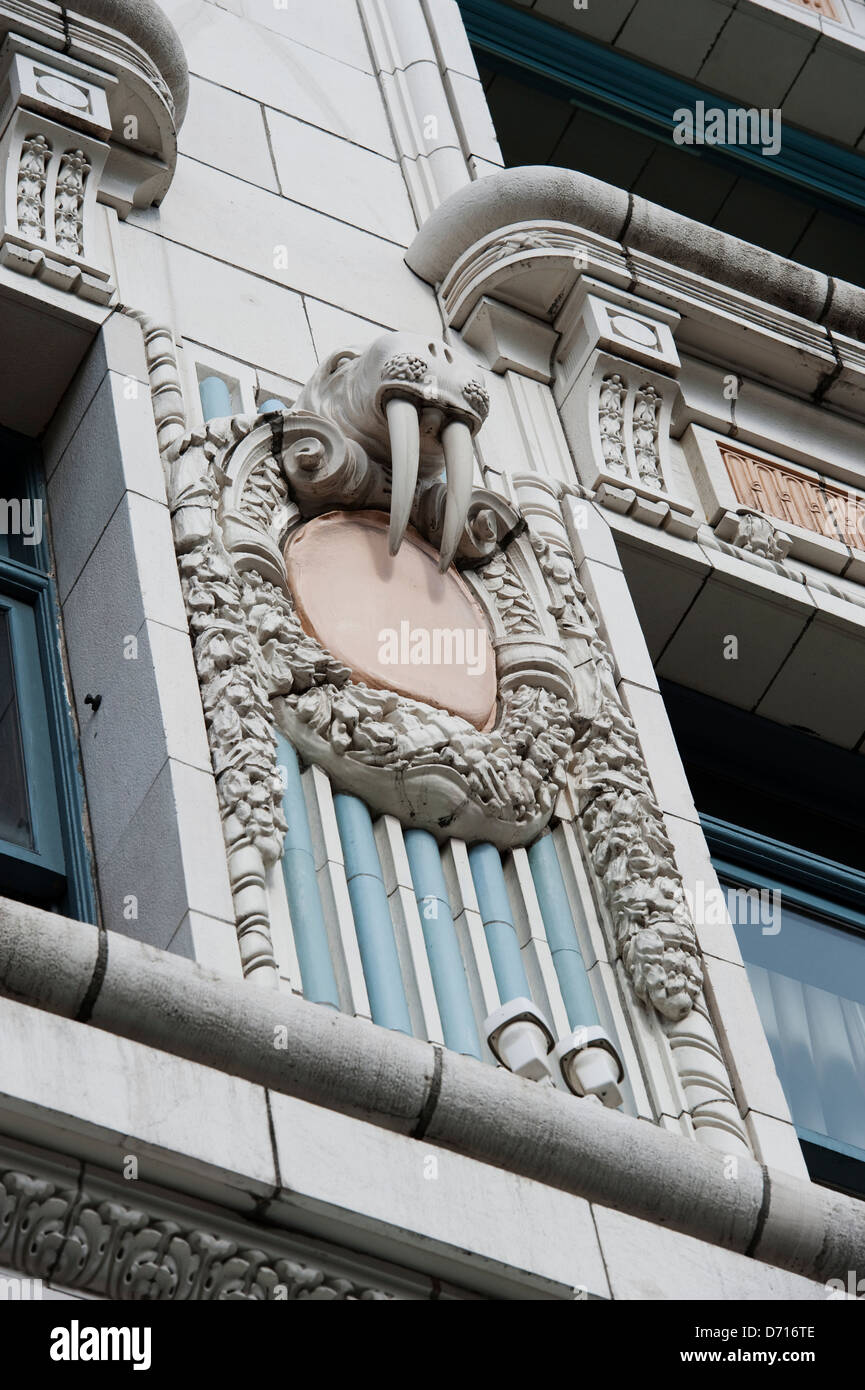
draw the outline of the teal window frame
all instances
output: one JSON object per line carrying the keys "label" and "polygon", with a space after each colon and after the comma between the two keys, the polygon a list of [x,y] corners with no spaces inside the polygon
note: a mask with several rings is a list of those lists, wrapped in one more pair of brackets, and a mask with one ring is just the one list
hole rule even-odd
{"label": "teal window frame", "polygon": [[865,935],[865,872],[714,817],[701,814],[700,819],[718,876],[733,878],[747,886],[781,890],[792,906],[819,916],[828,921]]}
{"label": "teal window frame", "polygon": [[[19,539],[0,535],[0,609],[9,614],[9,628],[33,842],[33,849],[0,838],[0,895],[35,902],[78,920],[94,923],[98,921],[92,864],[84,832],[84,797],[76,733],[68,700],[60,644],[60,620],[45,524],[38,545],[23,545]],[[33,442],[0,427],[0,450],[3,456],[2,493],[40,506],[43,519],[48,515],[40,458]]]}
{"label": "teal window frame", "polygon": [[[859,870],[708,815],[700,815],[701,823],[720,882],[731,886],[773,891],[781,894],[783,902],[803,913],[843,930],[859,940],[862,953],[862,969],[865,974],[865,873]],[[812,1179],[865,1197],[865,1150],[796,1124],[795,1127]]]}
{"label": "teal window frame", "polygon": [[[553,23],[542,16],[492,0],[458,0],[469,42],[496,67],[515,75],[530,73],[548,91],[677,148],[673,139],[675,111],[695,108],[698,101],[726,110],[740,109],[743,105],[657,69]],[[699,156],[748,174],[774,186],[807,193],[815,203],[831,210],[865,214],[865,156],[783,122],[782,148],[770,160],[747,146],[700,147]]]}

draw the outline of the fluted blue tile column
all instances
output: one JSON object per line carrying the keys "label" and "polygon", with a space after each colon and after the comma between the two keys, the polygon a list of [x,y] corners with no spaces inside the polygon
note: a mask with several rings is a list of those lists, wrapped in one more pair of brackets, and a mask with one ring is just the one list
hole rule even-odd
{"label": "fluted blue tile column", "polygon": [[552,835],[547,834],[541,837],[528,851],[529,862],[549,945],[571,1027],[599,1024],[600,1020],[576,934],[573,917]]}
{"label": "fluted blue tile column", "polygon": [[339,1008],[339,997],[321,903],[305,800],[295,750],[281,734],[277,733],[278,760],[286,775],[282,805],[288,826],[282,858],[282,868],[301,976],[304,998]]}
{"label": "fluted blue tile column", "polygon": [[511,909],[500,853],[492,844],[481,843],[470,848],[468,857],[499,995],[502,1004],[519,997],[531,998]]}
{"label": "fluted blue tile column", "polygon": [[392,922],[369,810],[364,803],[354,796],[339,793],[333,797],[360,952],[373,1021],[386,1027],[412,1035],[412,1030]]}
{"label": "fluted blue tile column", "polygon": [[410,829],[404,835],[414,889],[420,912],[420,918],[446,1045],[455,1051],[480,1058],[481,1050],[464,967],[442,869],[438,845],[433,835],[424,830]]}

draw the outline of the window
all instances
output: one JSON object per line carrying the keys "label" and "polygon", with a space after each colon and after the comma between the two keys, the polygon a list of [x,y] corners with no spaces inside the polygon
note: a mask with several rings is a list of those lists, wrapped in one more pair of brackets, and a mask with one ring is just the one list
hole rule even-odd
{"label": "window", "polygon": [[0,498],[0,894],[46,906],[84,920],[96,920],[89,863],[82,831],[82,805],[75,740],[65,694],[58,638],[58,623],[44,523],[44,499],[37,457],[31,442],[0,428],[0,474],[4,496]]}
{"label": "window", "polygon": [[780,725],[664,682],[662,691],[772,1053],[812,1179],[865,1197],[865,809],[862,753],[833,746],[803,731]]}
{"label": "window", "polygon": [[865,910],[865,874],[708,817],[704,827],[772,1054],[812,1177],[865,1196]]}

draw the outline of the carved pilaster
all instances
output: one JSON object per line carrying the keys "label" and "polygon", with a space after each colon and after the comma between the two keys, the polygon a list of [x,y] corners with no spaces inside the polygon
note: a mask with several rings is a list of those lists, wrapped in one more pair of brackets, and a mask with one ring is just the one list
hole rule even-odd
{"label": "carved pilaster", "polygon": [[231,562],[215,524],[215,505],[219,492],[209,467],[231,444],[249,432],[251,422],[241,420],[213,422],[202,431],[185,436],[169,465],[169,496],[183,592],[187,607],[226,843],[243,973],[259,986],[276,987],[278,971],[270,932],[266,870],[281,857],[286,825],[281,809],[282,784],[277,774],[273,733],[274,717],[262,665],[261,644],[266,638],[260,619],[272,607],[269,586],[258,572],[240,575]]}
{"label": "carved pilaster", "polygon": [[719,1041],[703,992],[701,963],[695,932],[674,853],[650,779],[635,726],[616,688],[611,656],[600,632],[598,619],[576,573],[567,527],[567,496],[564,513],[557,499],[568,492],[551,481],[528,475],[514,480],[540,565],[549,585],[550,605],[580,673],[597,685],[597,714],[575,744],[568,766],[570,799],[597,897],[605,909],[601,921],[611,934],[611,957],[620,957],[637,999],[656,1009],[699,1141],[728,1153],[751,1153]]}
{"label": "carved pilaster", "polygon": [[165,469],[182,588],[187,607],[225,838],[241,960],[245,976],[259,986],[276,988],[279,976],[270,932],[266,871],[280,856],[286,826],[281,811],[281,783],[277,774],[272,712],[248,618],[255,608],[262,609],[259,574],[241,580],[215,537],[214,512],[218,489],[210,470],[215,457],[250,431],[251,421],[216,422],[189,436],[186,432],[186,417],[173,337],[169,329],[136,312],[143,334],[158,439]]}

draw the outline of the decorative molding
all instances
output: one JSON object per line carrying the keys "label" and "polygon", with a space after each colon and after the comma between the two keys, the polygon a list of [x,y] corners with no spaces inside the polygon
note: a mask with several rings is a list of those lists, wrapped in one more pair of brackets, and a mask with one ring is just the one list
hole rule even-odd
{"label": "decorative molding", "polygon": [[[15,112],[0,141],[0,162],[7,170],[0,249],[0,264],[99,305],[109,305],[115,294],[109,270],[101,263],[94,225],[97,191],[108,153],[108,146],[102,141],[21,108]],[[10,170],[17,170],[17,177],[9,178]]]}
{"label": "decorative molding", "polygon": [[542,636],[544,628],[531,597],[516,571],[512,561],[506,552],[500,552],[486,563],[479,573],[507,637]]}
{"label": "decorative molding", "polygon": [[[696,937],[671,843],[649,779],[637,732],[616,688],[612,658],[601,634],[597,617],[576,573],[566,525],[573,512],[566,504],[565,525],[545,508],[546,527],[533,535],[533,545],[548,583],[551,611],[555,611],[562,635],[570,642],[572,659],[583,658],[578,668],[581,673],[589,657],[589,675],[595,688],[594,715],[575,742],[570,764],[569,787],[590,863],[608,910],[614,934],[614,956],[621,956],[637,997],[653,1005],[662,1016],[675,1020],[686,1017],[701,991],[702,978]],[[519,492],[530,494],[537,489],[536,479],[515,479]]]}
{"label": "decorative molding", "polygon": [[[782,388],[811,393],[820,385],[831,386],[837,375],[836,327],[865,336],[865,291],[844,290],[826,312],[826,326],[815,322],[824,308],[818,293],[830,294],[827,277],[801,266],[791,284],[784,283],[789,263],[751,246],[753,266],[742,254],[742,244],[729,237],[729,265],[724,257],[691,271],[681,223],[690,228],[690,244],[705,240],[706,228],[648,203],[645,218],[660,229],[649,253],[634,249],[596,231],[597,225],[615,225],[614,209],[627,218],[627,195],[588,176],[565,170],[515,170],[485,179],[448,199],[449,218],[434,212],[406,255],[409,265],[425,279],[441,272],[440,291],[447,322],[462,330],[485,297],[553,326],[560,333],[556,377],[571,382],[590,351],[608,347],[613,357],[646,362],[640,347],[618,335],[575,333],[574,307],[580,304],[588,284],[612,306],[625,301],[633,318],[637,305],[660,332],[675,325],[678,344],[702,357],[738,362],[742,369],[773,380]],[[491,222],[498,215],[500,228],[480,237],[451,264],[439,256],[441,240],[453,244],[461,225]],[[574,223],[538,219],[537,206],[553,200],[574,204]],[[770,302],[772,260],[778,260],[777,293],[785,308]],[[667,376],[678,371],[678,353],[662,363]],[[842,358],[852,372],[859,361],[844,344]],[[488,209],[486,184],[498,186],[499,194]],[[439,229],[435,245],[426,238],[429,226]],[[849,413],[862,414],[848,390]],[[726,234],[713,232],[709,253]],[[744,260],[750,275],[736,274]],[[635,285],[640,296],[626,292]]]}
{"label": "decorative molding", "polygon": [[[773,561],[783,561],[789,552],[792,543],[789,537],[785,536],[774,527],[769,519],[758,512],[739,508],[734,520],[735,529],[729,537],[730,544],[742,551]],[[724,522],[729,514],[725,514]]]}
{"label": "decorative molding", "polygon": [[0,1168],[0,1263],[31,1277],[49,1280],[56,1285],[113,1301],[258,1301],[277,1300],[386,1301],[398,1295],[290,1258],[271,1246],[268,1231],[256,1228],[254,1246],[247,1246],[205,1227],[178,1222],[111,1197],[100,1198],[86,1191],[14,1169]]}
{"label": "decorative molding", "polygon": [[[501,710],[498,726],[489,736],[426,705],[352,684],[351,673],[303,631],[289,594],[282,552],[285,537],[306,515],[318,515],[337,504],[347,508],[387,504],[386,465],[342,432],[345,427],[381,451],[385,427],[368,402],[369,381],[384,372],[387,380],[414,355],[392,334],[365,354],[333,354],[290,412],[258,421],[237,417],[179,437],[164,334],[152,326],[145,329],[170,478],[170,505],[225,830],[245,973],[274,971],[265,886],[266,867],[280,857],[284,828],[272,728],[276,719],[304,756],[377,807],[421,824],[438,777],[458,786],[459,798],[445,824],[431,824],[438,833],[459,834],[461,824],[503,844],[527,843],[537,835],[569,782],[615,926],[616,942],[638,995],[672,1018],[684,1016],[700,989],[699,961],[681,886],[634,730],[616,692],[612,666],[566,542],[556,549],[527,526],[519,511],[491,492],[474,492],[460,542],[465,577],[489,613],[497,655]],[[440,533],[441,502],[429,508],[430,485],[441,493],[443,484],[419,481],[411,519],[433,542]],[[416,804],[405,800],[413,766],[425,798]],[[302,408],[310,403],[341,418],[343,425]]]}
{"label": "decorative molding", "polygon": [[[102,304],[90,281],[109,282],[109,248],[101,244],[102,227],[95,224],[97,200],[112,207],[123,218],[134,207],[146,207],[162,199],[171,183],[177,155],[176,137],[187,98],[187,74],[182,48],[164,13],[150,0],[83,0],[70,13],[44,0],[0,0],[0,163],[16,161],[23,141],[41,133],[53,153],[47,168],[46,202],[49,212],[56,198],[59,227],[47,216],[43,248],[29,244],[5,255],[2,262]],[[24,233],[6,206],[3,225],[6,247]],[[83,284],[54,268],[68,263],[83,260]],[[30,270],[21,251],[30,252]],[[49,266],[35,253],[42,250]]]}
{"label": "decorative molding", "polygon": [[271,939],[266,877],[268,867],[279,859],[286,827],[281,808],[281,780],[277,772],[272,710],[248,626],[263,578],[254,572],[244,581],[212,538],[218,484],[209,471],[215,459],[232,443],[249,435],[253,422],[244,417],[210,424],[189,435],[172,331],[137,311],[128,311],[141,324],[158,439],[166,475],[181,582],[188,613],[223,824],[243,975],[264,988],[278,988],[278,969]]}
{"label": "decorative molding", "polygon": [[23,141],[19,158],[18,181],[16,193],[18,225],[23,234],[33,240],[41,242],[45,240],[45,189],[47,182],[47,168],[51,155],[51,149],[44,135],[38,134],[27,138]]}
{"label": "decorative molding", "polygon": [[714,1025],[705,995],[701,990],[687,1016],[678,1020],[662,1018],[660,1025],[670,1047],[672,1058],[685,1098],[697,1140],[727,1155],[751,1154],[753,1150],[739,1108],[717,1030]]}
{"label": "decorative molding", "polygon": [[71,150],[62,155],[58,171],[54,206],[55,232],[55,243],[59,251],[72,256],[84,256],[84,199],[86,183],[92,167],[82,150]]}
{"label": "decorative molding", "polygon": [[[454,262],[447,262],[440,281],[443,304],[450,325],[461,330],[484,296],[519,310],[543,322],[555,321],[583,273],[625,288],[633,279],[624,253],[614,242],[593,232],[593,219],[585,215],[586,230],[568,223],[532,218],[502,226],[470,245]],[[440,218],[435,212],[419,233],[405,259],[424,278],[439,271],[431,269],[433,249],[427,242],[427,228]],[[496,174],[451,199],[447,205],[468,203],[474,189],[507,176]]]}
{"label": "decorative molding", "polygon": [[[800,583],[808,589],[827,593],[856,607],[865,608],[865,593],[857,592],[859,576],[850,575],[851,582],[844,587],[815,573],[813,569],[806,573],[790,562],[789,549],[783,558],[779,558],[752,546],[739,544],[727,539],[727,535],[743,537],[740,513],[727,512],[723,514],[713,533],[703,530],[699,539],[702,547],[717,550],[731,557],[742,559],[787,579]],[[791,538],[773,527],[775,545],[784,548]]]}
{"label": "decorative molding", "polygon": [[631,425],[634,459],[640,481],[652,490],[664,490],[665,484],[661,468],[659,435],[660,431],[660,414],[663,403],[660,393],[651,383],[645,383],[635,394],[631,415]]}
{"label": "decorative molding", "polygon": [[[674,331],[681,322],[681,314],[587,275],[580,276],[555,318],[555,328],[560,336],[555,355],[560,365],[558,373],[568,382],[575,381],[593,350],[598,349],[673,377],[679,373],[681,364],[674,338]],[[589,260],[589,249],[585,248],[582,257],[575,256],[575,261]]]}
{"label": "decorative molding", "polygon": [[840,23],[842,17],[837,11],[835,6],[831,0],[792,0],[792,3],[798,4],[804,8],[816,13],[821,14]]}
{"label": "decorative molding", "polygon": [[137,310],[125,309],[126,313],[137,320],[141,327],[150,382],[151,396],[159,447],[164,460],[168,462],[174,459],[177,445],[186,433],[187,419],[174,338],[170,329]]}
{"label": "decorative molding", "polygon": [[564,368],[555,381],[555,394],[562,422],[580,481],[602,505],[630,514],[650,525],[664,527],[691,537],[697,528],[691,505],[677,497],[670,448],[671,419],[679,391],[676,380],[598,349],[583,358],[580,374],[574,381]]}
{"label": "decorative molding", "polygon": [[611,475],[629,479],[630,473],[625,451],[625,400],[628,389],[619,372],[604,375],[601,382],[598,403],[598,416],[601,448],[604,464]]}
{"label": "decorative molding", "polygon": [[[0,49],[0,71],[2,75],[2,105],[0,109],[0,128],[4,128],[13,111],[22,108],[102,141],[110,139],[112,127],[108,101],[109,94],[117,84],[117,79],[111,74],[57,52],[51,47],[29,41],[18,33],[8,33],[3,39]],[[0,0],[0,22],[2,22],[2,0]]]}
{"label": "decorative molding", "polygon": [[[704,358],[738,363],[741,368],[810,396],[821,387],[849,413],[861,418],[862,408],[851,385],[858,379],[855,340],[865,337],[865,292],[639,198],[577,171],[551,168],[518,168],[499,172],[456,192],[428,218],[406,255],[407,263],[425,282],[440,287],[447,323],[460,330],[484,295],[548,323],[557,319],[582,279],[604,286],[606,296],[635,290],[649,318],[663,320],[669,310],[682,317],[677,342]],[[852,350],[845,341],[835,348],[838,333],[855,345]],[[839,353],[845,368],[842,380],[838,373]]]}
{"label": "decorative molding", "polygon": [[188,72],[184,51],[179,36],[157,0],[76,0],[61,12],[53,0],[0,0],[0,35],[14,31],[75,59],[86,58],[89,51],[103,54],[106,70],[122,72],[132,89],[151,88],[180,129],[186,112],[189,91]]}
{"label": "decorative molding", "polygon": [[860,550],[865,549],[865,495],[781,461],[771,459],[718,439],[718,447],[738,500],[747,507]]}

